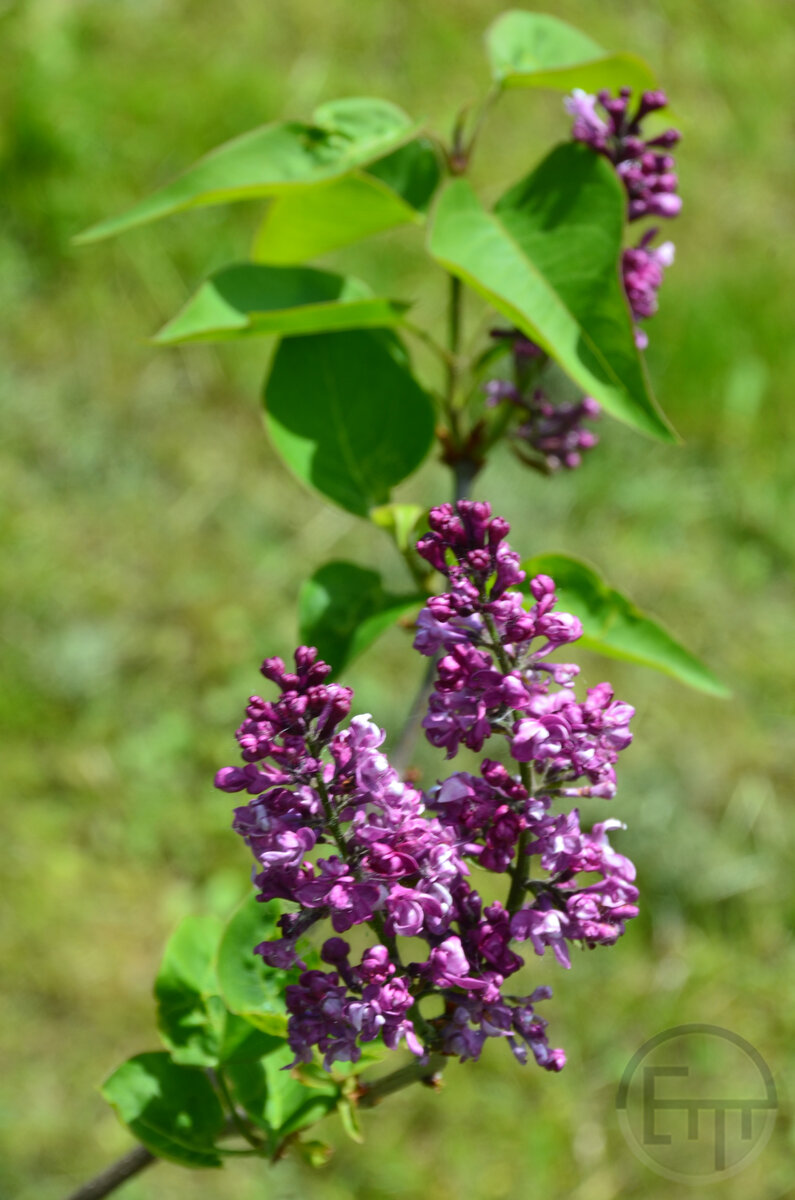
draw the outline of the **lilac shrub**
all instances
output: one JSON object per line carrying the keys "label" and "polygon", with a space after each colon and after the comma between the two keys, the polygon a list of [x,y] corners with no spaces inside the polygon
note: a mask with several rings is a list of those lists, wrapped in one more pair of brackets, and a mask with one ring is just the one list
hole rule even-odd
{"label": "lilac shrub", "polygon": [[[382,749],[385,736],[368,715],[350,716],[352,692],[326,680],[330,669],[310,647],[298,647],[293,671],[277,658],[266,659],[261,671],[280,691],[275,702],[252,696],[237,737],[245,764],[219,770],[215,784],[225,792],[247,792],[252,799],[235,811],[234,826],[255,855],[254,879],[261,901],[279,899],[295,907],[280,917],[281,937],[255,948],[270,966],[303,968],[297,983],[287,987],[288,1038],[297,1063],[309,1062],[317,1048],[328,1070],[336,1060],[358,1061],[362,1045],[380,1038],[390,1050],[404,1044],[418,1057],[434,1052],[475,1060],[488,1037],[503,1037],[521,1063],[531,1054],[546,1070],[561,1070],[566,1055],[549,1045],[536,1005],[552,995],[544,984],[521,996],[505,989],[526,961],[514,946],[528,941],[538,956],[549,948],[562,966],[570,966],[569,946],[613,944],[637,911],[633,864],[612,848],[608,834],[622,824],[610,819],[583,831],[577,810],[555,811],[561,800],[614,797],[616,756],[630,743],[632,708],[614,699],[609,683],[598,684],[579,702],[573,688],[577,665],[550,661],[552,653],[575,642],[583,633],[578,618],[556,610],[555,583],[543,574],[529,581],[532,604],[526,609],[520,561],[505,539],[510,526],[484,503],[463,501],[431,510],[430,532],[417,543],[418,554],[447,579],[448,591],[431,597],[417,620],[415,649],[436,660],[436,679],[423,723],[429,741],[453,759],[462,745],[480,754],[487,741],[506,750],[509,764],[484,756],[478,773],[455,771],[425,793],[399,776]],[[298,940],[322,922],[332,926],[319,954],[330,970],[307,969]],[[367,925],[378,940],[359,953],[339,934]],[[502,876],[504,899],[484,900],[472,884],[473,867],[496,889]]]}

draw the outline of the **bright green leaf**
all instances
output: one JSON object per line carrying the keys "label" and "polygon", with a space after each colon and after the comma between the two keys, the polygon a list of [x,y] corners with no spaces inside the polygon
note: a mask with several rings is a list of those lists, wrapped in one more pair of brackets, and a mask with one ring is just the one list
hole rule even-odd
{"label": "bright green leaf", "polygon": [[161,330],[154,340],[165,345],[185,342],[230,340],[249,336],[279,333],[297,335],[340,329],[387,326],[399,323],[407,305],[374,296],[369,286],[357,279],[307,267],[273,267],[242,263],[223,268],[206,280],[180,313]]}
{"label": "bright green leaf", "polygon": [[564,555],[544,554],[522,563],[528,578],[545,573],[555,580],[560,610],[571,612],[581,620],[585,634],[577,644],[608,656],[652,667],[700,691],[726,699],[731,693],[708,668],[678,642],[658,623],[644,614],[626,597],[611,587],[586,563]]}
{"label": "bright green leaf", "polygon": [[181,1066],[173,1063],[166,1051],[137,1055],[120,1066],[102,1085],[102,1095],[137,1139],[156,1155],[188,1167],[201,1168],[222,1166],[222,1160],[213,1143],[223,1129],[224,1117],[220,1102],[205,1072],[197,1067]]}
{"label": "bright green leaf", "polygon": [[401,596],[385,592],[379,573],[349,562],[335,561],[323,565],[302,586],[299,598],[299,628],[301,642],[316,646],[322,659],[330,663],[337,674],[400,617],[422,605],[424,597],[419,595]]}
{"label": "bright green leaf", "polygon": [[299,479],[314,487],[331,501],[358,515],[366,516],[371,507],[388,501],[390,488],[410,474],[426,456],[433,436],[434,416],[431,401],[412,375],[404,347],[390,331],[357,330],[281,341],[265,388],[266,422],[273,445]]}
{"label": "bright green leaf", "polygon": [[428,511],[420,505],[391,503],[372,509],[369,515],[372,522],[391,536],[400,552],[404,554],[419,536],[419,527]]}
{"label": "bright green leaf", "polygon": [[281,970],[269,966],[254,951],[254,947],[263,941],[276,939],[280,933],[276,923],[281,913],[278,901],[259,903],[253,893],[240,906],[229,922],[222,936],[217,956],[217,973],[221,994],[228,1008],[267,1034],[284,1037],[286,1032],[285,986],[296,979],[298,972]]}
{"label": "bright green leaf", "polygon": [[325,184],[279,196],[272,201],[255,239],[251,255],[256,261],[273,264],[285,264],[302,262],[392,228],[422,221],[422,214],[440,179],[439,160],[427,139],[416,139],[370,166]]}
{"label": "bright green leaf", "polygon": [[654,74],[646,61],[633,54],[610,54],[589,37],[556,17],[546,14],[512,9],[501,15],[487,31],[486,42],[494,79],[504,87],[535,87],[569,91],[577,87],[593,93],[602,88],[617,89],[625,85],[640,91],[656,87]]}
{"label": "bright green leaf", "polygon": [[493,213],[486,212],[467,180],[449,183],[437,207],[430,238],[430,252],[445,267],[477,290],[529,337],[541,345],[580,386],[614,416],[641,431],[669,442],[677,439],[653,399],[643,363],[635,345],[631,318],[619,275],[625,201],[623,189],[610,164],[584,146],[572,142],[554,149],[533,172],[502,196]]}
{"label": "bright green leaf", "polygon": [[214,917],[188,916],[180,925],[168,941],[154,987],[157,1010],[157,1023],[162,1038],[177,1063],[211,1066],[217,1064],[224,1035],[226,1011],[219,997],[214,962],[222,930],[222,922]]}
{"label": "bright green leaf", "polygon": [[380,99],[352,98],[324,104],[314,114],[313,123],[281,122],[252,130],[215,149],[174,181],[120,216],[104,220],[78,236],[78,243],[95,241],[190,208],[277,195],[284,192],[334,179],[381,157],[416,136],[418,128],[398,106]]}

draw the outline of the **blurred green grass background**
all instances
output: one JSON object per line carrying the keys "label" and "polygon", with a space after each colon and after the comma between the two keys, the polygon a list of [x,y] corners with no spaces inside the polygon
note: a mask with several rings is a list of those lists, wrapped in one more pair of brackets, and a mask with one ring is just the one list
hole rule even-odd
{"label": "blurred green grass background", "polygon": [[[4,863],[0,1194],[24,1200],[56,1200],[130,1144],[94,1087],[123,1056],[156,1045],[150,989],[162,944],[174,921],[189,911],[228,912],[246,888],[248,864],[210,777],[232,754],[232,731],[264,653],[288,652],[295,640],[295,596],[301,580],[328,557],[352,557],[400,578],[387,541],[301,490],[268,450],[257,400],[268,344],[158,351],[145,342],[209,269],[245,254],[257,215],[252,205],[198,212],[77,252],[71,235],[137,199],[228,136],[341,94],[383,94],[447,131],[461,102],[477,99],[487,84],[480,33],[503,6],[495,0],[306,0],[270,6],[250,0],[34,0],[0,5],[3,208],[0,229],[4,421],[2,544]],[[650,369],[662,402],[686,441],[682,449],[657,446],[605,419],[601,445],[581,472],[545,483],[500,459],[477,488],[514,522],[514,543],[524,554],[556,549],[587,557],[701,654],[735,690],[731,703],[712,701],[638,668],[588,659],[588,681],[609,677],[638,710],[633,747],[624,757],[614,814],[629,823],[620,845],[638,863],[644,911],[615,949],[577,956],[568,975],[548,956],[533,971],[557,993],[546,1007],[552,1041],[570,1055],[561,1077],[517,1067],[503,1046],[490,1047],[481,1064],[451,1069],[441,1098],[415,1088],[365,1118],[366,1146],[352,1146],[333,1122],[334,1163],[318,1175],[286,1162],[271,1174],[255,1163],[199,1174],[163,1164],[126,1187],[128,1200],[418,1197],[669,1198],[682,1190],[641,1166],[621,1140],[612,1103],[623,1066],[645,1038],[682,1021],[716,1022],[751,1040],[771,1065],[783,1099],[776,1132],[762,1158],[714,1194],[772,1200],[791,1194],[792,876],[793,506],[793,351],[787,217],[792,161],[787,115],[795,39],[787,0],[560,0],[553,10],[611,48],[639,51],[657,67],[685,134],[678,158],[686,207],[670,231],[678,250],[651,330]],[[488,192],[525,170],[567,127],[558,94],[511,94],[490,121],[474,174]],[[418,304],[419,322],[442,321],[442,279],[426,286],[418,233],[399,233],[331,258]],[[422,670],[397,630],[350,671],[360,708],[395,726]],[[439,467],[430,466],[403,493],[429,504],[449,487]],[[427,778],[442,766],[423,753]]]}

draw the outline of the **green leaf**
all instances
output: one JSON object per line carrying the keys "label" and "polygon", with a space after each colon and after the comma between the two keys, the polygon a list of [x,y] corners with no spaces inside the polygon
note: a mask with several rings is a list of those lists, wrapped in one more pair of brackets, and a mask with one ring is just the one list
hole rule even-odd
{"label": "green leaf", "polygon": [[78,236],[77,243],[92,242],[190,208],[265,197],[334,179],[381,157],[416,136],[418,128],[402,110],[385,100],[353,98],[327,103],[315,111],[312,124],[290,121],[264,126],[237,137],[209,153],[175,181],[161,189],[120,216],[104,220]]}
{"label": "green leaf", "polygon": [[287,1024],[284,994],[287,984],[294,981],[300,972],[280,970],[267,965],[262,958],[254,953],[254,947],[263,941],[277,938],[280,932],[276,923],[281,913],[279,902],[259,903],[253,892],[240,906],[229,922],[222,936],[217,956],[217,974],[222,997],[228,1008],[267,1034],[284,1038]]}
{"label": "green leaf", "polygon": [[420,505],[392,503],[372,509],[369,515],[372,522],[389,534],[399,551],[404,554],[419,536],[419,527],[428,511]]}
{"label": "green leaf", "polygon": [[342,1093],[341,1085],[323,1071],[321,1079],[314,1075],[309,1083],[303,1082],[296,1071],[288,1069],[295,1053],[284,1042],[281,1047],[258,1062],[240,1064],[227,1068],[226,1072],[235,1098],[256,1125],[274,1135],[277,1140],[315,1123],[337,1107]]}
{"label": "green leaf", "polygon": [[226,1010],[219,997],[214,962],[223,924],[217,918],[190,916],[183,921],[168,941],[154,987],[158,1029],[175,1062],[211,1067],[218,1062],[225,1031]]}
{"label": "green leaf", "polygon": [[548,14],[513,10],[503,13],[491,26],[486,35],[487,49],[494,79],[504,87],[535,87],[569,91],[577,86],[592,93],[602,88],[617,89],[625,85],[640,91],[656,87],[654,74],[646,61],[633,54],[610,54],[589,37],[561,20]]}
{"label": "green leaf", "polygon": [[258,262],[277,264],[302,262],[389,229],[423,220],[422,214],[441,177],[438,160],[431,144],[425,139],[417,139],[370,165],[367,171],[359,170],[331,182],[279,196],[272,201],[257,234],[251,255]]}
{"label": "green leaf", "polygon": [[335,561],[323,565],[302,586],[299,597],[299,628],[301,642],[316,646],[321,657],[331,664],[336,675],[400,617],[423,604],[425,597],[417,594],[401,596],[385,592],[379,573],[349,562]]}
{"label": "green leaf", "polygon": [[373,296],[370,286],[357,279],[307,267],[272,267],[242,263],[223,268],[206,280],[180,313],[161,330],[154,340],[163,345],[187,342],[228,340],[278,333],[298,335],[341,329],[396,325],[408,305]]}
{"label": "green leaf", "polygon": [[658,623],[644,614],[625,596],[607,584],[592,567],[579,560],[561,554],[544,554],[522,563],[528,579],[538,574],[547,574],[555,580],[560,610],[571,612],[581,620],[585,634],[577,644],[610,657],[625,660],[654,668],[697,690],[722,698],[729,698],[730,692],[710,670],[678,642]]}
{"label": "green leaf", "polygon": [[426,456],[433,436],[434,416],[431,401],[412,375],[404,347],[390,331],[354,331],[281,341],[265,388],[266,424],[274,446],[296,476],[342,508],[365,517],[371,507],[388,501],[390,488],[410,474]]}
{"label": "green leaf", "polygon": [[224,1117],[220,1102],[206,1074],[200,1068],[175,1065],[165,1051],[137,1055],[120,1066],[102,1085],[102,1094],[134,1136],[156,1155],[188,1167],[201,1168],[222,1166],[222,1160],[213,1143],[223,1129]]}
{"label": "green leaf", "polygon": [[584,390],[596,398],[610,414],[637,429],[665,441],[676,441],[675,434],[655,403],[634,338],[631,317],[619,274],[625,202],[622,186],[610,164],[584,146],[572,142],[554,149],[532,173],[502,196],[493,213],[486,212],[467,180],[449,183],[437,207],[430,239],[430,253],[445,267],[477,290],[529,337],[541,345]]}

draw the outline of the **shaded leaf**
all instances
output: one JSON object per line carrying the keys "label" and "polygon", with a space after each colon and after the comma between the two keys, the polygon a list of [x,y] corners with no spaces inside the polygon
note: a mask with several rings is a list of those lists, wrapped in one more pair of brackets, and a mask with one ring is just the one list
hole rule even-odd
{"label": "shaded leaf", "polygon": [[288,1069],[295,1053],[283,1042],[281,1047],[258,1062],[250,1062],[233,1065],[225,1070],[235,1098],[257,1126],[273,1135],[275,1141],[315,1123],[337,1107],[341,1094],[341,1085],[323,1072],[323,1079],[313,1080],[311,1085],[302,1082],[295,1071]]}
{"label": "shaded leaf", "polygon": [[267,1034],[282,1037],[286,1036],[287,1021],[284,994],[287,984],[296,980],[300,971],[296,969],[286,971],[268,966],[259,955],[254,954],[254,947],[263,941],[277,938],[281,935],[276,923],[282,911],[278,900],[260,904],[253,893],[243,901],[227,925],[220,942],[217,961],[218,980],[222,997],[228,1008]]}
{"label": "shaded leaf", "polygon": [[477,290],[529,337],[541,345],[580,386],[614,416],[641,431],[669,442],[677,439],[652,397],[642,360],[635,345],[631,317],[619,275],[625,203],[624,191],[610,164],[584,146],[572,143],[555,148],[539,166],[501,198],[493,213],[486,212],[467,180],[456,180],[441,194],[430,237],[430,252],[445,267]]}
{"label": "shaded leaf", "polygon": [[365,517],[371,507],[388,501],[390,489],[413,471],[427,454],[434,433],[434,415],[430,399],[413,377],[404,347],[391,332],[358,330],[281,341],[265,388],[266,424],[274,446],[298,478],[341,507]]}
{"label": "shaded leaf", "polygon": [[306,267],[274,267],[242,263],[223,268],[207,279],[178,315],[155,336],[155,342],[166,345],[185,342],[229,340],[278,333],[297,335],[340,329],[387,326],[399,323],[407,305],[374,296],[368,285],[355,278]]}
{"label": "shaded leaf", "polygon": [[423,212],[440,179],[439,163],[432,146],[426,139],[416,139],[363,170],[358,170],[331,182],[282,195],[272,200],[255,239],[251,255],[258,262],[277,264],[302,262],[400,225],[422,222]]}
{"label": "shaded leaf", "polygon": [[300,638],[303,643],[316,646],[321,657],[331,665],[336,675],[383,632],[402,616],[424,604],[425,597],[417,594],[401,596],[385,592],[379,573],[349,562],[335,561],[323,565],[302,586],[299,596],[299,622]]}
{"label": "shaded leaf", "polygon": [[223,1129],[224,1117],[220,1102],[206,1074],[200,1068],[176,1065],[165,1051],[137,1055],[120,1066],[102,1085],[102,1095],[137,1139],[156,1155],[188,1167],[202,1168],[222,1166],[222,1160],[213,1143]]}
{"label": "shaded leaf", "polygon": [[595,93],[601,88],[617,89],[625,85],[640,91],[656,87],[654,74],[646,61],[634,54],[610,54],[588,36],[557,18],[548,14],[516,10],[511,10],[501,15],[490,27],[486,36],[487,49],[494,79],[506,88],[535,87],[569,91],[576,87]]}
{"label": "shaded leaf", "polygon": [[169,940],[154,985],[158,1029],[175,1062],[211,1067],[218,1062],[225,1031],[226,1010],[219,997],[214,961],[222,930],[222,922],[214,917],[190,916],[183,920]]}
{"label": "shaded leaf", "polygon": [[652,667],[697,690],[726,699],[731,693],[705,665],[678,642],[658,623],[643,613],[625,596],[607,584],[592,567],[579,560],[561,554],[544,554],[522,563],[529,579],[538,574],[547,574],[555,580],[560,610],[571,612],[581,620],[585,634],[577,644],[608,656]]}
{"label": "shaded leaf", "polygon": [[115,235],[128,229],[190,208],[264,197],[339,177],[384,155],[416,135],[418,128],[400,108],[382,99],[352,98],[326,103],[315,111],[312,124],[293,121],[271,124],[245,133],[215,149],[173,182],[160,189],[122,215],[102,221],[78,236],[76,242],[85,243]]}

